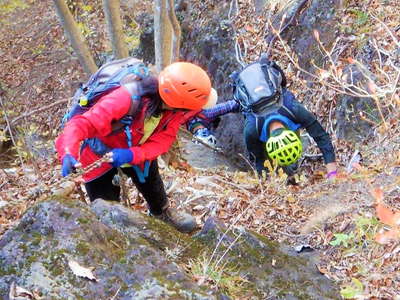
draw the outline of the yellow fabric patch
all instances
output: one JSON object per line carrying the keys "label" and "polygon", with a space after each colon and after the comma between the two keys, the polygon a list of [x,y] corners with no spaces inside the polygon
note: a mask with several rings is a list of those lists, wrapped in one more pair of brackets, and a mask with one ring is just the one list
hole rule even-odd
{"label": "yellow fabric patch", "polygon": [[[144,133],[143,136],[139,142],[140,145],[144,143],[151,135],[157,127],[160,122],[161,118],[162,118],[162,114],[159,114],[161,115],[157,117],[153,116],[150,117],[145,119],[143,129]],[[127,163],[127,164],[122,165],[120,166],[121,168],[132,167],[132,165]]]}
{"label": "yellow fabric patch", "polygon": [[151,135],[157,127],[159,124],[162,117],[162,114],[158,115],[160,116],[151,116],[150,118],[146,118],[144,122],[144,126],[143,128],[144,132],[143,136],[139,142],[139,144],[143,144]]}

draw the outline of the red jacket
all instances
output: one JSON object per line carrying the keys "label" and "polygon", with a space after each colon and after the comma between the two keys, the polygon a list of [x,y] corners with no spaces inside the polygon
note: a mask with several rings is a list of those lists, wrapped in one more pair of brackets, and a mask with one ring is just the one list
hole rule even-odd
{"label": "red jacket", "polygon": [[[97,138],[110,148],[129,148],[127,142],[127,138],[125,133],[122,129],[116,132],[112,132],[112,123],[119,120],[127,114],[131,105],[131,95],[125,87],[121,86],[100,98],[94,106],[88,111],[81,115],[74,116],[66,125],[63,131],[56,140],[55,145],[58,153],[58,157],[61,161],[67,152],[76,158],[81,162],[83,167],[88,166],[100,158],[91,148],[86,145],[79,154],[80,143],[88,138]],[[138,144],[143,135],[143,127],[149,100],[144,97],[141,111],[137,112],[130,128],[132,136],[132,146],[130,149],[133,153],[132,165],[141,165],[147,160],[151,161],[157,158],[158,156],[167,152],[175,140],[180,126],[196,115],[200,111],[174,111],[168,110],[164,111],[159,124],[150,137],[141,145]],[[112,168],[111,163],[102,163],[99,167],[85,174],[83,179],[87,182],[99,177]]]}

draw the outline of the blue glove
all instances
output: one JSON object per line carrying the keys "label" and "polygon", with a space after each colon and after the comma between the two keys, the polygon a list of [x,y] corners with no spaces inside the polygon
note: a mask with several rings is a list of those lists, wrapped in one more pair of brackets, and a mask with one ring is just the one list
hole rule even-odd
{"label": "blue glove", "polygon": [[129,149],[122,149],[116,148],[118,149],[114,149],[111,151],[112,155],[112,163],[113,167],[119,167],[124,164],[129,163],[133,160],[133,152]]}
{"label": "blue glove", "polygon": [[75,165],[79,163],[78,162],[71,154],[67,154],[63,157],[62,164],[62,176],[65,177],[75,171]]}
{"label": "blue glove", "polygon": [[201,128],[197,130],[196,130],[194,134],[194,138],[195,137],[193,141],[196,143],[200,143],[199,140],[203,143],[208,145],[213,148],[216,148],[217,141],[215,137],[208,128]]}

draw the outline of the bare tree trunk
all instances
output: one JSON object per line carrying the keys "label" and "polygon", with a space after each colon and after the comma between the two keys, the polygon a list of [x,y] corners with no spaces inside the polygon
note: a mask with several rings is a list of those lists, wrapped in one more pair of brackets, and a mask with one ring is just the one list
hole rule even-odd
{"label": "bare tree trunk", "polygon": [[175,13],[174,2],[174,0],[168,0],[168,14],[170,22],[171,23],[174,35],[173,35],[172,56],[171,61],[174,62],[174,61],[178,61],[180,56],[180,50],[181,32],[181,28],[178,20]]}
{"label": "bare tree trunk", "polygon": [[156,68],[158,72],[162,70],[165,66],[170,64],[172,60],[172,34],[173,36],[172,27],[168,16],[167,9],[167,0],[155,0],[154,19],[154,30],[155,48]]}
{"label": "bare tree trunk", "polygon": [[94,73],[97,69],[96,65],[88,47],[74,19],[64,0],[53,0],[55,5],[57,14],[68,38],[83,68],[88,75]]}
{"label": "bare tree trunk", "polygon": [[107,25],[109,36],[111,40],[114,55],[116,59],[125,58],[129,56],[128,49],[125,42],[123,30],[122,21],[120,13],[120,0],[103,0],[103,8],[106,18]]}

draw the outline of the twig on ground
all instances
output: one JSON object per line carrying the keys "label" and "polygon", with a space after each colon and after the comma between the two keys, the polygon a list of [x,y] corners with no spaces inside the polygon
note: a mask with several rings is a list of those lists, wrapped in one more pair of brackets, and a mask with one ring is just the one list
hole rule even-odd
{"label": "twig on ground", "polygon": [[121,286],[120,286],[112,298],[109,299],[111,300],[115,300],[121,288]]}
{"label": "twig on ground", "polygon": [[215,176],[215,179],[219,180],[219,181],[232,186],[236,188],[237,188],[243,192],[247,195],[249,196],[252,194],[249,191],[239,185],[236,184],[232,182],[227,181],[223,179],[219,176]]}
{"label": "twig on ground", "polygon": [[24,114],[17,117],[11,121],[11,125],[14,125],[22,119],[26,117],[34,114],[40,112],[48,110],[48,109],[58,105],[67,103],[70,100],[68,99],[64,99],[55,102],[49,105],[43,106],[37,109],[32,110]]}

